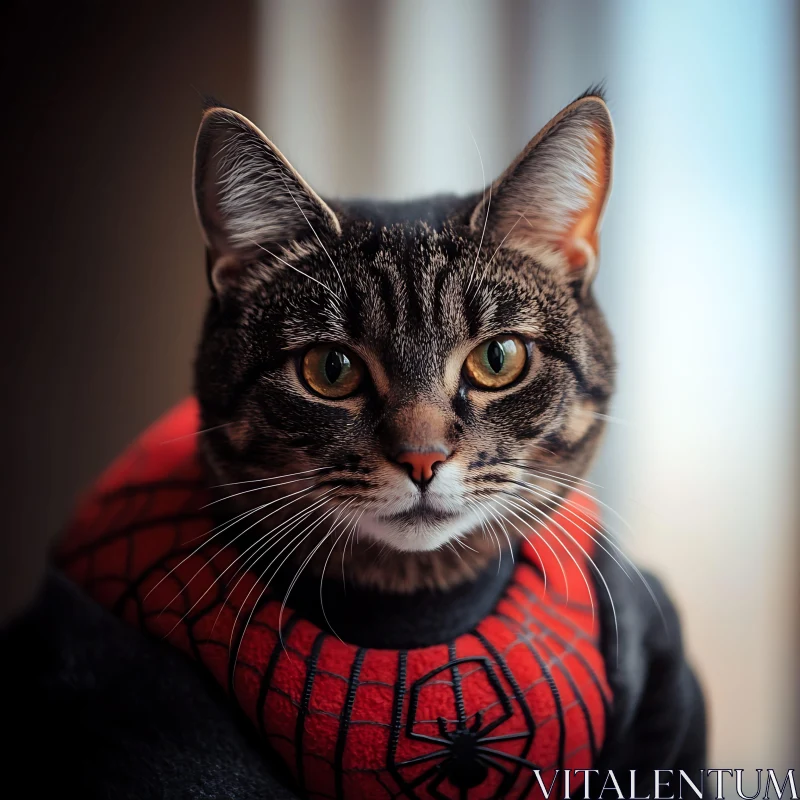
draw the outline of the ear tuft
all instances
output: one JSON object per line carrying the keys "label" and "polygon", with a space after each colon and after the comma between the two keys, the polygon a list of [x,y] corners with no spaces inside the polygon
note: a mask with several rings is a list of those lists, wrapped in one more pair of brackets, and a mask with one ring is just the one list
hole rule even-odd
{"label": "ear tuft", "polygon": [[612,121],[599,87],[592,87],[587,94],[581,96],[550,121],[528,145],[517,159],[492,187],[491,195],[482,200],[473,213],[471,224],[474,231],[479,231],[485,222],[489,231],[507,246],[521,251],[572,279],[581,278],[586,288],[596,272],[599,244],[599,231],[611,184],[614,135]]}
{"label": "ear tuft", "polygon": [[282,154],[252,122],[234,110],[214,105],[205,110],[196,141],[194,172],[195,206],[215,272],[218,264],[220,275],[211,275],[212,283],[218,290],[236,278],[236,266],[308,237],[339,235],[342,227],[332,211],[301,177]]}
{"label": "ear tuft", "polygon": [[213,95],[201,91],[201,96],[202,108],[204,112],[214,109],[231,110],[236,110],[230,105],[221,101]]}
{"label": "ear tuft", "polygon": [[591,85],[580,95],[576,98],[574,102],[592,97],[605,103],[607,102],[605,85],[605,81],[601,80]]}

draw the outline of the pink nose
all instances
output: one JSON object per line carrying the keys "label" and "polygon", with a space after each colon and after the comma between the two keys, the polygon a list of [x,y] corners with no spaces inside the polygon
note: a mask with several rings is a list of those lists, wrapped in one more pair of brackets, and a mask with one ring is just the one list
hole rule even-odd
{"label": "pink nose", "polygon": [[446,461],[447,457],[444,453],[436,451],[430,452],[417,452],[410,451],[400,453],[395,459],[398,463],[408,465],[411,479],[418,484],[424,484],[430,481],[433,477],[433,466],[437,463]]}

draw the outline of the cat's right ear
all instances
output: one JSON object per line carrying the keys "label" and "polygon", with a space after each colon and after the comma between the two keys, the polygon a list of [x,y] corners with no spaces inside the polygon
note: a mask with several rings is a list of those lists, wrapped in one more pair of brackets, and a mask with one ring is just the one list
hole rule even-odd
{"label": "cat's right ear", "polygon": [[340,224],[334,213],[303,179],[282,154],[253,123],[239,113],[227,108],[213,107],[205,111],[196,140],[194,168],[194,191],[196,211],[209,253],[209,277],[214,288],[219,292],[237,280],[247,262],[268,259],[286,245],[308,238],[338,236],[341,232]]}
{"label": "cat's right ear", "polygon": [[579,281],[585,295],[597,268],[600,226],[611,184],[614,138],[612,121],[601,92],[591,90],[564,109],[543,128],[479,203],[471,216],[471,229],[477,237],[484,229],[496,236],[502,245],[522,252],[573,281]]}

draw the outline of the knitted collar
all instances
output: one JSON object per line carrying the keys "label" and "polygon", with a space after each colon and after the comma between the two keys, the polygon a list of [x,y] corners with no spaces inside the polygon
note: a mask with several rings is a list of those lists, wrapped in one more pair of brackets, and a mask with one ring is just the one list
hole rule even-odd
{"label": "knitted collar", "polygon": [[[310,609],[281,607],[285,592],[261,585],[257,575],[246,573],[240,582],[223,580],[238,553],[207,536],[214,525],[206,508],[208,497],[196,448],[198,413],[195,400],[187,400],[154,425],[104,474],[80,506],[60,549],[59,560],[64,570],[96,600],[147,633],[166,639],[200,663],[226,690],[292,772],[302,795],[323,798],[465,797],[480,798],[540,796],[535,769],[546,787],[564,770],[592,768],[604,738],[610,698],[599,642],[593,584],[587,577],[586,552],[591,552],[593,508],[581,495],[572,498],[582,511],[562,511],[552,517],[550,531],[522,548],[512,569],[509,558],[499,580],[483,576],[475,589],[461,589],[462,594],[422,595],[401,602],[393,618],[390,597],[384,629],[396,627],[386,620],[415,619],[426,645],[409,647],[375,639],[376,624],[356,645],[338,639]],[[333,627],[340,636],[357,608],[372,608],[359,597],[357,606],[343,605]],[[477,608],[479,618],[447,613],[432,627],[424,621],[439,608]],[[559,777],[550,796],[564,796]],[[393,637],[402,645],[409,632]]]}

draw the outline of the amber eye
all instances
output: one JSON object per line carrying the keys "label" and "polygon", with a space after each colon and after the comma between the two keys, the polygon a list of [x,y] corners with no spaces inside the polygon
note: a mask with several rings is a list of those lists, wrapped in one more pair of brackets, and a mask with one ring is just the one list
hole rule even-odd
{"label": "amber eye", "polygon": [[504,335],[486,341],[475,348],[468,356],[464,365],[464,372],[469,381],[475,386],[482,389],[494,390],[506,387],[518,378],[524,369],[527,359],[527,351],[524,343],[518,336]]}
{"label": "amber eye", "polygon": [[320,345],[310,348],[303,357],[302,370],[304,379],[314,392],[326,398],[339,399],[353,394],[358,388],[361,382],[364,370],[363,365],[359,358],[341,346],[333,345]]}

